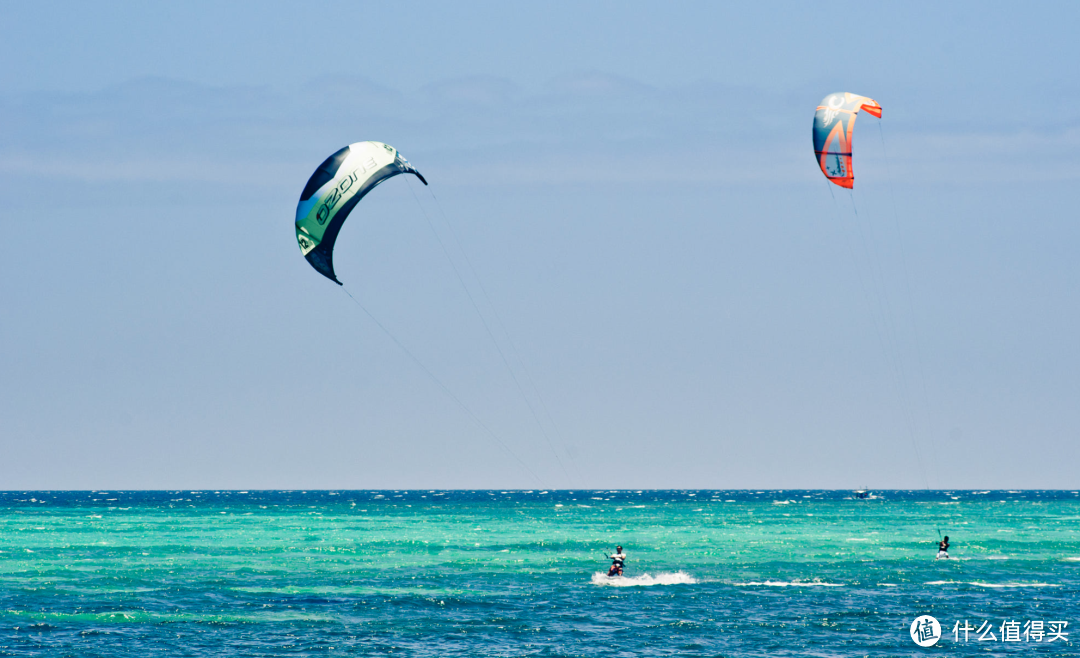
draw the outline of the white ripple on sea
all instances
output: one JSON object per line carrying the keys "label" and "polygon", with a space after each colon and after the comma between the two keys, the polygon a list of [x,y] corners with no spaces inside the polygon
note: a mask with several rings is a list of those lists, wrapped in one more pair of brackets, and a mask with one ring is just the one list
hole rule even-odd
{"label": "white ripple on sea", "polygon": [[980,587],[995,588],[1021,588],[1058,587],[1063,586],[1059,584],[1043,583],[1021,583],[1017,582],[1001,583],[988,583],[976,581],[948,581],[942,580],[940,581],[931,581],[924,584],[929,585],[966,584]]}
{"label": "white ripple on sea", "polygon": [[768,580],[764,581],[754,581],[743,583],[733,583],[734,586],[757,586],[780,587],[840,587],[844,586],[843,584],[822,582],[818,580],[810,581],[777,581]]}

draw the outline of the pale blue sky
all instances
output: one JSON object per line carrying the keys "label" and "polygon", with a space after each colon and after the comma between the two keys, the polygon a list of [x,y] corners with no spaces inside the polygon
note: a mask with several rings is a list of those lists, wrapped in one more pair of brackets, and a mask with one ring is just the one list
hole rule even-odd
{"label": "pale blue sky", "polygon": [[[1080,457],[1080,318],[1078,292],[1080,129],[1076,3],[901,3],[864,5],[668,3],[320,3],[316,14],[309,3],[46,3],[4,3],[0,25],[0,224],[9,245],[0,267],[0,486],[4,488],[860,487],[1075,488]],[[432,183],[392,179],[363,201],[344,228],[335,255],[340,279],[530,470],[497,445],[336,287],[305,264],[292,236],[294,206],[311,170],[342,145],[370,138],[396,145]],[[815,105],[834,90],[869,95],[885,107],[882,123],[863,115],[855,131],[856,193],[828,187],[813,161],[810,130]],[[475,282],[472,289],[512,365],[504,365],[427,224],[452,246],[446,212],[517,350],[512,349]]]}

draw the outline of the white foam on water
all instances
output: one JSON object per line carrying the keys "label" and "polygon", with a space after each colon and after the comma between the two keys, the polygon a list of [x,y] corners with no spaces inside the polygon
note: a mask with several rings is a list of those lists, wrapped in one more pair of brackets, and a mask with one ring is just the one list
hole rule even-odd
{"label": "white foam on water", "polygon": [[654,576],[647,574],[632,577],[620,576],[609,577],[604,572],[594,572],[591,578],[591,584],[623,587],[692,584],[698,584],[697,580],[685,572],[680,571],[673,573],[661,573]]}
{"label": "white foam on water", "polygon": [[930,581],[925,584],[930,585],[966,584],[981,587],[1000,589],[1003,588],[1029,588],[1052,587],[1062,587],[1058,584],[1042,583],[1021,583],[1017,582],[999,583],[988,583],[976,581]]}
{"label": "white foam on water", "polygon": [[1063,561],[1080,561],[1080,557],[1067,557],[1063,559],[1065,560]]}
{"label": "white foam on water", "polygon": [[979,582],[970,582],[969,584],[981,587],[996,588],[1026,588],[1033,587],[1037,588],[1046,587],[1059,587],[1063,586],[1059,584],[1041,583],[1018,583],[1014,582],[1010,583],[989,583]]}
{"label": "white foam on water", "polygon": [[780,587],[841,587],[845,585],[841,584],[823,582],[819,580],[809,581],[777,581],[767,580],[765,581],[752,581],[744,583],[732,583],[736,586],[757,586]]}

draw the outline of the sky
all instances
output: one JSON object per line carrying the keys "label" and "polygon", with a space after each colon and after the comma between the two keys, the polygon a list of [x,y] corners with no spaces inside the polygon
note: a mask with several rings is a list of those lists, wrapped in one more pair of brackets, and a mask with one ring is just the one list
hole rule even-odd
{"label": "sky", "polygon": [[[1080,93],[1076,3],[874,3],[866,6],[793,3],[211,3],[6,2],[0,9],[0,226],[8,241],[0,274],[0,489],[745,488],[1076,488],[1080,448],[1080,264]],[[431,184],[403,176],[388,181],[359,203],[336,242],[335,265],[344,290],[318,275],[298,253],[292,224],[299,194],[315,166],[338,148],[365,139],[394,144]],[[854,192],[827,184],[813,158],[810,130],[816,104],[836,90],[871,96],[885,108],[882,120],[863,114],[855,126]]]}

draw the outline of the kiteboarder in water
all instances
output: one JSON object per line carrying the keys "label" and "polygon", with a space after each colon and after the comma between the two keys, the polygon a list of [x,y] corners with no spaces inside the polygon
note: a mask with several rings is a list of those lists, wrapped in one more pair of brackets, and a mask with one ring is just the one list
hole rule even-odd
{"label": "kiteboarder in water", "polygon": [[949,558],[948,552],[949,544],[949,536],[944,536],[943,540],[939,542],[939,551],[936,558]]}
{"label": "kiteboarder in water", "polygon": [[610,577],[615,576],[622,576],[626,557],[621,546],[617,546],[616,553],[608,557],[612,560],[612,564],[607,575]]}

